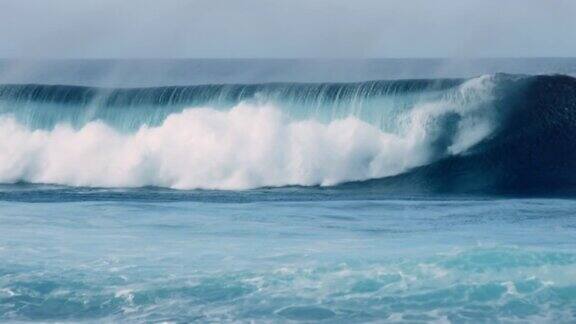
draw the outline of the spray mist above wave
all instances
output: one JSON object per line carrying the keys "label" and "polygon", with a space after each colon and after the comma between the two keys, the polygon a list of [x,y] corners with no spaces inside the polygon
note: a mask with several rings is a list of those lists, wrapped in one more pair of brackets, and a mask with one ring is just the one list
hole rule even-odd
{"label": "spray mist above wave", "polygon": [[92,121],[102,121],[117,129],[130,132],[138,129],[143,125],[158,126],[171,114],[181,112],[185,109],[196,107],[209,107],[220,110],[228,110],[243,102],[255,105],[272,105],[282,110],[284,114],[293,119],[313,119],[327,123],[333,120],[354,116],[383,129],[393,131],[397,124],[396,116],[420,103],[436,101],[452,102],[454,104],[466,104],[467,96],[475,93],[460,91],[459,87],[467,80],[399,80],[397,81],[376,81],[353,83],[285,83],[259,84],[227,84],[127,89],[121,88],[115,89],[33,84],[21,85],[0,85],[0,114],[11,114],[22,124],[35,129],[53,129],[57,124],[66,123],[78,128]]}
{"label": "spray mist above wave", "polygon": [[143,125],[133,131],[127,132],[116,128],[103,120],[89,121],[78,126],[63,122],[50,129],[35,129],[11,114],[0,115],[0,183],[26,182],[101,187],[127,187],[156,186],[183,189],[242,189],[272,186],[303,185],[333,185],[345,182],[379,178],[399,174],[414,167],[428,164],[448,156],[462,154],[491,134],[494,129],[495,115],[491,108],[493,82],[491,77],[482,77],[465,82],[455,89],[457,101],[442,98],[417,103],[394,116],[395,124],[391,131],[351,114],[323,121],[311,116],[307,118],[294,118],[281,107],[268,104],[239,103],[230,109],[223,110],[210,107],[197,107],[170,114],[158,125]]}

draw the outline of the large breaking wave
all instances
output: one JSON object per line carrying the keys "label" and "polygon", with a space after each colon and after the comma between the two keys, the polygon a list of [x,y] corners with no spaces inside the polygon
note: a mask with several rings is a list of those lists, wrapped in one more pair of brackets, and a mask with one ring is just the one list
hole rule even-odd
{"label": "large breaking wave", "polygon": [[218,85],[130,89],[105,89],[67,86],[30,85],[0,85],[0,183],[28,182],[97,187],[130,187],[155,186],[182,189],[240,189],[297,185],[302,186],[329,186],[352,182],[346,186],[365,186],[390,191],[491,191],[562,190],[576,184],[576,79],[563,76],[533,76],[492,75],[464,80],[418,80],[384,81],[344,84],[296,84]]}

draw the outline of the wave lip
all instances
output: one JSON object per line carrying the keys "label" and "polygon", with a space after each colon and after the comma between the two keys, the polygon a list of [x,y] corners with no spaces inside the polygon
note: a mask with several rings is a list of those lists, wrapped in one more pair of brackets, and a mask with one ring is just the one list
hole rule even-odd
{"label": "wave lip", "polygon": [[364,187],[380,188],[384,191],[438,191],[447,192],[494,191],[522,191],[528,189],[565,188],[576,184],[574,173],[576,149],[573,139],[576,134],[576,79],[562,76],[534,76],[491,75],[465,80],[425,80],[350,84],[287,84],[193,87],[186,100],[212,104],[183,107],[175,103],[174,90],[144,89],[110,91],[96,103],[81,98],[96,97],[96,90],[89,88],[45,88],[41,86],[3,87],[0,96],[0,183],[30,182],[93,187],[132,187],[153,186],[180,189],[242,189],[289,186],[330,186],[360,181]]}
{"label": "wave lip", "polygon": [[363,186],[375,187],[387,191],[473,193],[518,194],[576,194],[576,79],[568,76],[535,76],[516,81],[513,88],[509,91],[501,102],[507,111],[498,121],[498,128],[494,133],[465,154],[451,156],[394,177],[364,183]]}

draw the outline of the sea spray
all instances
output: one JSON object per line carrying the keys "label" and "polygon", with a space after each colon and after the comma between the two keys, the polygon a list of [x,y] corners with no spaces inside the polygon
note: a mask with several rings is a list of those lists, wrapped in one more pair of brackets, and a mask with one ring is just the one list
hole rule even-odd
{"label": "sea spray", "polygon": [[241,189],[295,185],[308,186],[328,186],[346,182],[380,178],[399,174],[414,167],[431,163],[448,155],[461,154],[491,134],[494,129],[491,76],[466,81],[446,97],[420,102],[390,117],[395,119],[394,127],[379,127],[377,122],[352,113],[323,119],[314,115],[295,117],[283,106],[260,102],[241,102],[228,109],[208,107],[193,107],[169,114],[157,125],[143,124],[133,131],[127,131],[105,119],[97,119],[75,124],[66,120],[55,123],[52,128],[36,127],[11,112],[0,116],[0,183],[26,182],[98,187],[133,187],[152,186],[182,189]]}

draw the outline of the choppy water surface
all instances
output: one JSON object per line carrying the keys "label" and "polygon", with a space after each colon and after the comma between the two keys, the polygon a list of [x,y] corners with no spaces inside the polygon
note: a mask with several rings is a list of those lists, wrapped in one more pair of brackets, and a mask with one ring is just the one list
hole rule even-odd
{"label": "choppy water surface", "polygon": [[31,199],[39,194],[26,189],[29,196],[3,196],[0,209],[0,319],[4,321],[87,321],[248,322],[319,321],[338,323],[387,321],[408,322],[448,321],[457,322],[572,322],[576,316],[576,252],[575,201],[562,199],[518,199],[458,197],[426,199],[418,198],[361,200],[342,198],[327,200],[310,193],[291,202],[291,194],[280,191],[275,199],[261,199],[262,193],[238,192],[234,199],[196,192],[179,202],[143,199],[135,193],[111,193],[107,196],[85,196],[79,191],[77,198],[66,202],[58,198],[57,191],[44,199]]}
{"label": "choppy water surface", "polygon": [[241,323],[296,322],[355,323],[359,322],[576,323],[576,80],[574,59],[484,61],[468,73],[431,73],[447,62],[364,62],[346,67],[339,60],[328,64],[296,62],[182,62],[173,70],[159,62],[121,63],[125,69],[139,72],[112,82],[103,82],[114,67],[105,62],[50,63],[36,75],[21,79],[0,63],[0,322],[116,322],[140,323],[237,322]]}

